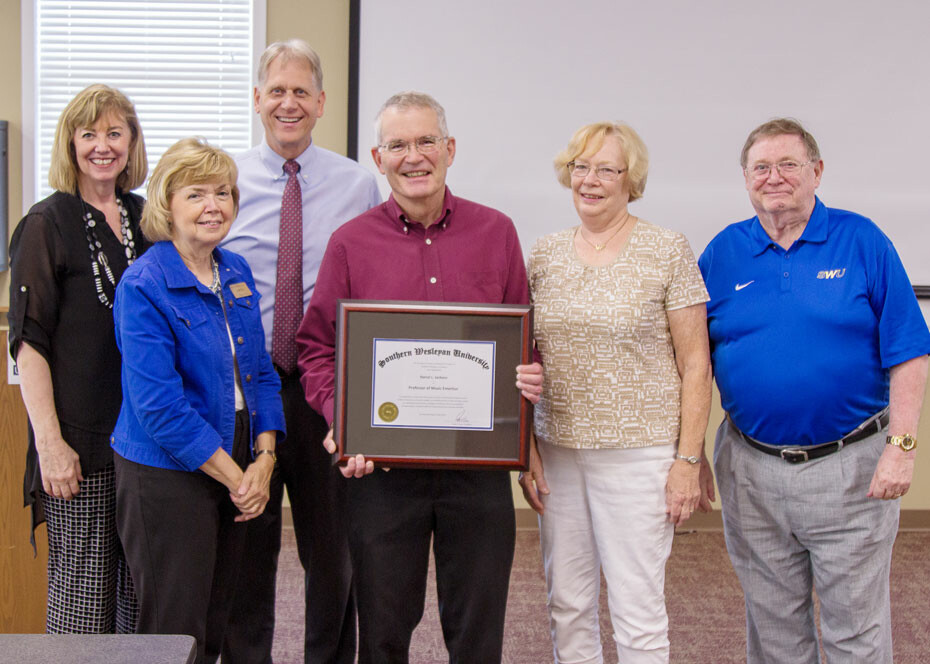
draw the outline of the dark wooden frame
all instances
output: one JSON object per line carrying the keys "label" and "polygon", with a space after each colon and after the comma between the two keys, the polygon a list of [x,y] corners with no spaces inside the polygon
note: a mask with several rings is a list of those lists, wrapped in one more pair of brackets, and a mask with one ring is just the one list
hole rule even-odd
{"label": "dark wooden frame", "polygon": [[[380,467],[525,470],[528,466],[529,441],[532,424],[532,406],[514,386],[516,364],[532,363],[532,306],[525,305],[357,300],[340,300],[338,306],[335,376],[334,439],[337,446],[334,462],[341,464],[360,453]],[[494,431],[390,428],[371,427],[371,394],[372,340],[377,337],[441,340],[487,340],[497,342],[495,374]],[[469,339],[462,328],[480,329],[481,339]],[[424,454],[424,448],[439,450],[434,454]]]}

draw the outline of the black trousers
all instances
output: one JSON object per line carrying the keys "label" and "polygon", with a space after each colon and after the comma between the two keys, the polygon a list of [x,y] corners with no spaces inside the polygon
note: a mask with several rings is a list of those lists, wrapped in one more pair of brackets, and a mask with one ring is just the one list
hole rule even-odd
{"label": "black trousers", "polygon": [[492,664],[501,660],[505,613],[515,540],[515,520],[509,473],[502,471],[465,471],[394,469],[389,472],[378,470],[366,477],[348,480],[348,524],[359,620],[359,664],[407,663],[411,635],[423,615],[430,542],[432,538],[435,560],[440,619],[450,663]]}
{"label": "black trousers", "polygon": [[[231,602],[231,592],[241,561],[246,532],[245,524],[233,522],[239,512],[232,503],[226,486],[202,473],[171,470],[137,464],[114,454],[117,500],[117,526],[136,588],[140,607],[137,634],[189,634],[197,640],[198,663],[216,662],[222,644]],[[243,469],[249,461],[250,438],[247,412],[237,415],[233,457]]]}
{"label": "black trousers", "polygon": [[281,504],[285,485],[291,506],[299,557],[305,572],[305,646],[304,661],[308,664],[350,664],[354,662],[356,645],[356,616],[352,590],[352,576],[344,518],[345,480],[332,463],[321,442],[329,430],[325,420],[308,406],[297,372],[282,376],[281,392],[287,428],[287,438],[277,449],[278,462],[271,479],[271,497],[262,516],[249,521],[244,565],[238,578],[235,601],[223,650],[223,664],[270,664],[274,629],[276,577],[281,540]]}

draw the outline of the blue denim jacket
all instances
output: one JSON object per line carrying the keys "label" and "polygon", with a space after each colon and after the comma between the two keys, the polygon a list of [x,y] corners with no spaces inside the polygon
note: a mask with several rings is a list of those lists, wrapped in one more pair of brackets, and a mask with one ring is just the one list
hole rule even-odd
{"label": "blue denim jacket", "polygon": [[223,307],[235,345],[242,390],[249,413],[253,441],[260,432],[276,430],[278,442],[284,439],[285,427],[279,380],[265,347],[258,295],[248,264],[240,255],[218,248],[212,254],[218,263],[224,307],[217,296],[189,271],[171,241],[156,243],[126,270],[117,288],[114,309],[116,340],[122,355],[123,403],[110,444],[123,458],[140,464],[169,469],[195,471],[221,447],[231,454],[235,422],[234,365]]}

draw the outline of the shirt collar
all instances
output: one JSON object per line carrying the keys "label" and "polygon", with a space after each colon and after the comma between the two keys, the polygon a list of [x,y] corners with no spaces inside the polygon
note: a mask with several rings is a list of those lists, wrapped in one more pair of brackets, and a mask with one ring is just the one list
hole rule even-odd
{"label": "shirt collar", "polygon": [[[402,227],[406,228],[410,226],[422,226],[417,222],[412,222],[407,219],[406,215],[395,199],[392,191],[385,205],[391,219],[397,221]],[[448,226],[452,219],[456,204],[456,199],[452,194],[448,186],[446,186],[444,194],[443,213],[430,227],[439,225]]]}
{"label": "shirt collar", "polygon": [[[148,251],[153,252],[164,273],[166,286],[171,289],[189,288],[193,287],[208,290],[206,286],[200,283],[184,262],[171,240],[156,242]],[[216,247],[213,251],[213,256],[218,265],[221,283],[225,284],[232,276],[231,272],[224,269],[224,262],[223,252]]]}
{"label": "shirt collar", "polygon": [[[829,216],[826,208],[819,198],[815,196],[815,206],[798,242],[821,243],[827,241]],[[764,229],[757,215],[753,218],[750,232],[754,255],[758,256],[775,243]]]}
{"label": "shirt collar", "polygon": [[800,238],[799,239],[806,242],[821,243],[826,242],[829,230],[829,215],[825,205],[821,202],[819,198],[815,197],[815,205],[810,218]]}
{"label": "shirt collar", "polygon": [[[286,160],[280,155],[270,148],[264,136],[259,147],[262,162],[268,170],[273,180],[287,177],[283,170],[283,166]],[[308,180],[308,175],[312,170],[318,155],[316,145],[312,143],[295,159],[300,165],[300,170],[297,175],[305,182]]]}

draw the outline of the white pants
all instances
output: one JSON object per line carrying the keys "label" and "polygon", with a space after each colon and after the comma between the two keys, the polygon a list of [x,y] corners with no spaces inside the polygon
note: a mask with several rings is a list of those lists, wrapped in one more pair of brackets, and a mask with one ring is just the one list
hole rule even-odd
{"label": "white pants", "polygon": [[548,603],[555,660],[559,664],[601,663],[603,659],[599,633],[598,608],[601,568],[606,578],[609,610],[620,663],[664,663],[669,661],[668,621],[664,597],[665,565],[670,554],[674,529],[665,519],[665,485],[676,449],[672,446],[626,449],[577,450],[539,442],[539,448],[551,494],[542,497],[546,509],[540,519],[540,536],[548,590]]}

